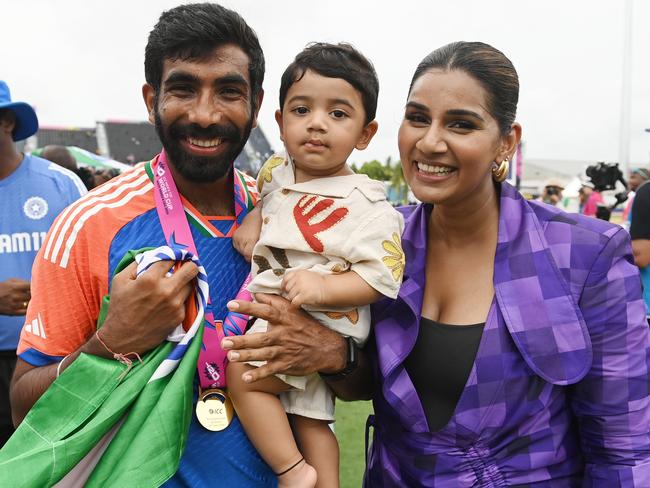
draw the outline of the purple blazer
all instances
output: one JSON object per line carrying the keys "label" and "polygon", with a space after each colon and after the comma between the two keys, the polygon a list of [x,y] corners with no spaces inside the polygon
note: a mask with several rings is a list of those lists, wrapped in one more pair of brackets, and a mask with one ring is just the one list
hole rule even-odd
{"label": "purple blazer", "polygon": [[379,302],[373,310],[378,385],[373,401],[375,410],[373,438],[364,485],[368,487],[502,487],[520,485],[539,487],[650,487],[649,335],[638,270],[632,259],[629,235],[621,228],[593,218],[564,213],[553,207],[525,200],[510,184],[501,184],[499,228],[494,271],[495,295],[470,375],[449,424],[439,431],[429,432],[422,404],[403,365],[417,338],[425,280],[427,213],[424,205],[405,209],[406,225],[402,242],[406,257],[405,277],[398,299]]}

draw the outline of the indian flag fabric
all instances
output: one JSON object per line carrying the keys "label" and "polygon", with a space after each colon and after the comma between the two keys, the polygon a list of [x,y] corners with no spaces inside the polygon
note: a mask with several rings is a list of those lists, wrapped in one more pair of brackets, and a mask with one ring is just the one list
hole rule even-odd
{"label": "indian flag fabric", "polygon": [[[170,274],[177,263],[192,260],[199,268],[194,295],[188,304],[188,313],[194,311],[187,331],[180,325],[169,335],[168,340],[142,357],[142,362],[134,361],[130,368],[115,360],[82,354],[62,372],[33,407],[0,453],[0,469],[2,485],[19,487],[72,486],[100,487],[117,486],[158,487],[176,472],[186,443],[192,412],[192,386],[203,332],[206,301],[209,294],[206,272],[196,257],[186,250],[164,246],[151,250],[130,251],[122,260],[115,272],[120,271],[134,260],[138,263],[138,276],[158,261],[170,261]],[[99,328],[106,314],[108,301],[106,296],[98,323]]]}

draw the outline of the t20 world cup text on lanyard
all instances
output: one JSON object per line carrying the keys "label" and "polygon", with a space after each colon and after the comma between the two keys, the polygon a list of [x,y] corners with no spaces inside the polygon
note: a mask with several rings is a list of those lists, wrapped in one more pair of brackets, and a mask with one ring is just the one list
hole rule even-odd
{"label": "t20 world cup text on lanyard", "polygon": [[[162,151],[152,166],[155,189],[155,203],[160,222],[168,245],[173,248],[185,248],[192,252],[195,256],[199,257],[181,199],[168,165],[166,153]],[[205,314],[205,326],[203,336],[203,346],[199,355],[197,366],[201,389],[226,388],[226,379],[225,370],[227,363],[226,353],[220,346],[221,340],[224,336],[244,334],[248,319],[247,315],[229,312],[223,321],[216,321],[210,306]],[[241,201],[240,195],[245,194],[238,177],[234,174],[235,215],[237,222],[241,221],[247,209],[245,201]],[[249,274],[234,299],[252,301],[252,297],[246,289],[251,279]],[[206,298],[210,304],[210,297]]]}

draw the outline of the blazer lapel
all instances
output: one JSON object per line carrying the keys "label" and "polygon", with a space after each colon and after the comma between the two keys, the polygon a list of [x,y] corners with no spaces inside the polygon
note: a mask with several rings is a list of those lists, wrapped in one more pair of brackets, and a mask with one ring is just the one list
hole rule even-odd
{"label": "blazer lapel", "polygon": [[379,369],[383,378],[382,389],[385,398],[401,416],[406,428],[412,431],[426,432],[428,428],[425,415],[419,398],[405,369],[400,366],[413,348],[418,334],[424,292],[427,230],[427,212],[424,205],[419,205],[406,219],[402,240],[402,245],[406,258],[404,278],[398,297],[393,301],[384,301],[389,304],[381,311],[378,306],[373,313],[381,317],[374,326],[378,352]]}
{"label": "blazer lapel", "polygon": [[591,366],[592,354],[590,338],[582,315],[554,260],[537,217],[523,197],[505,182],[501,187],[498,241],[495,258],[494,285],[498,304],[512,338],[527,363],[535,373],[550,383],[561,385],[572,384],[582,379]]}

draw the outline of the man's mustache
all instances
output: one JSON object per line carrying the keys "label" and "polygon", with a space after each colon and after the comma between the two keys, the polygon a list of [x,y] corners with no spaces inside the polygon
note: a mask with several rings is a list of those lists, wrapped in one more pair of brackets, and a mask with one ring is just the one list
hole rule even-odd
{"label": "man's mustache", "polygon": [[203,127],[197,124],[189,124],[185,125],[175,124],[170,127],[169,132],[172,137],[177,138],[185,138],[214,139],[219,138],[229,140],[236,140],[240,138],[239,130],[232,124],[213,124],[207,127]]}

